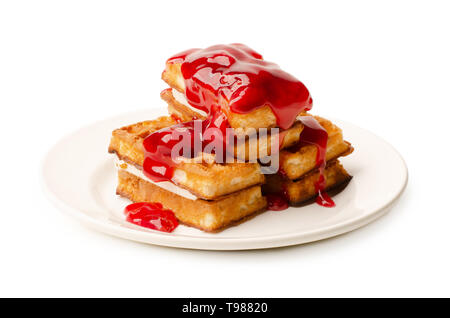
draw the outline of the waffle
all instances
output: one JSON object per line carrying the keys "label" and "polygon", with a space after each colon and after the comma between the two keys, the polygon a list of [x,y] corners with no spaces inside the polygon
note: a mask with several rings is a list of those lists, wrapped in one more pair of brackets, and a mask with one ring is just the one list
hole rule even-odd
{"label": "waffle", "polygon": [[239,223],[264,210],[267,205],[266,199],[261,195],[261,186],[254,186],[238,192],[221,197],[211,201],[199,199],[195,200],[188,199],[161,188],[124,170],[119,170],[118,175],[118,185],[116,193],[135,202],[154,202],[161,203],[165,209],[169,209],[173,211],[176,217],[181,223],[209,232],[216,232]]}
{"label": "waffle", "polygon": [[[304,175],[299,179],[293,180],[280,176],[279,174],[267,176],[267,182],[263,187],[264,193],[284,193],[289,201],[290,205],[299,205],[317,196],[317,192],[315,185],[319,178],[319,173],[318,168]],[[329,191],[337,188],[349,182],[352,178],[337,159],[328,163],[325,169],[326,186],[325,190]]]}
{"label": "waffle", "polygon": [[[280,169],[289,179],[294,180],[299,178],[314,169],[315,169],[316,165],[317,147],[313,145],[306,145],[297,150],[293,151],[288,149],[280,151]],[[320,123],[320,125],[326,129],[328,133],[328,139],[326,155],[326,160],[330,161],[349,154],[353,151],[352,145],[343,139],[342,130],[330,121],[318,116],[314,116],[316,120]]]}
{"label": "waffle", "polygon": [[[199,163],[191,162],[180,162],[174,170],[173,182],[182,188],[186,189],[198,197],[209,200],[247,188],[256,185],[261,185],[264,181],[264,176],[260,170],[260,166],[256,163],[229,163],[223,164],[203,162]],[[172,117],[164,116],[154,120],[141,122],[115,130],[114,129],[108,151],[117,155],[119,159],[123,160],[135,166],[139,169],[142,169],[144,158],[143,140],[151,133],[163,128],[176,124],[176,122]]]}
{"label": "waffle", "polygon": [[163,100],[168,104],[168,112],[177,119],[182,122],[187,122],[196,119],[204,120],[207,117],[199,111],[184,104],[176,100],[173,94],[173,88],[169,88],[163,90],[160,95]]}
{"label": "waffle", "polygon": [[[306,145],[297,150],[285,149],[280,151],[279,161],[281,173],[266,176],[266,183],[263,188],[265,193],[285,193],[288,201],[290,205],[298,205],[313,198],[317,195],[315,184],[319,177],[319,173],[316,160],[318,150],[315,145]],[[328,133],[328,138],[326,154],[326,159],[327,165],[325,169],[324,175],[326,179],[326,186],[324,190],[331,190],[349,182],[352,178],[343,167],[337,158],[350,154],[353,150],[352,145],[343,139],[342,130],[330,121],[318,116],[313,116]]]}
{"label": "waffle", "polygon": [[[243,129],[250,128],[266,128],[277,127],[277,118],[268,105],[264,105],[251,112],[244,114],[233,113],[230,109],[228,104],[224,102],[221,109],[227,117],[230,125],[233,128],[239,128]],[[185,86],[184,79],[181,72],[181,63],[167,62],[166,67],[162,75],[162,79],[171,87],[184,94],[185,92]]]}

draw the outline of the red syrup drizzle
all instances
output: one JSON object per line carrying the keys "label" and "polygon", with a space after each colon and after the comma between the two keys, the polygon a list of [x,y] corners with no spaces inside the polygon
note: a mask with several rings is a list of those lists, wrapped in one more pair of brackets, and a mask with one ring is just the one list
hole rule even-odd
{"label": "red syrup drizzle", "polygon": [[143,140],[144,152],[143,172],[147,177],[156,182],[167,181],[171,181],[174,173],[174,167],[178,164],[173,160],[172,153],[173,151],[176,157],[183,157],[189,159],[196,157],[201,152],[215,154],[217,162],[224,162],[227,155],[226,147],[227,143],[226,138],[231,137],[226,135],[226,130],[229,126],[225,115],[219,111],[216,111],[205,120],[195,120],[178,124],[173,126],[156,131]]}
{"label": "red syrup drizzle", "polygon": [[173,114],[170,115],[170,116],[174,121],[178,123],[178,124],[183,122],[181,118]]}
{"label": "red syrup drizzle", "polygon": [[300,120],[304,126],[300,136],[300,141],[297,146],[297,150],[303,146],[308,145],[313,145],[317,147],[316,164],[319,170],[319,180],[315,182],[315,189],[317,193],[316,203],[325,207],[334,207],[335,203],[325,191],[326,185],[326,179],[324,174],[326,165],[326,153],[328,138],[328,133],[313,116],[301,116]]}
{"label": "red syrup drizzle", "polygon": [[[293,76],[283,71],[275,64],[263,60],[261,55],[241,43],[229,45],[218,45],[203,49],[192,49],[173,56],[166,62],[171,63],[181,63],[181,70],[186,88],[186,97],[190,105],[207,113],[207,118],[202,121],[195,121],[180,123],[174,126],[160,130],[151,134],[143,142],[145,154],[143,169],[145,175],[155,182],[172,180],[176,163],[172,159],[171,153],[175,146],[183,148],[183,152],[178,154],[184,157],[192,158],[212,144],[208,149],[217,149],[221,146],[222,153],[210,152],[216,154],[216,160],[223,160],[227,153],[228,136],[226,134],[226,128],[230,127],[222,106],[228,104],[231,112],[242,114],[249,113],[268,104],[277,119],[278,126],[285,130],[290,127],[299,113],[312,109],[312,100],[306,87]],[[201,122],[201,131],[196,133],[194,127],[196,122]],[[194,146],[194,140],[200,144],[199,148]]]}
{"label": "red syrup drizzle", "polygon": [[[301,147],[308,145],[313,145],[317,147],[316,164],[319,170],[319,179],[315,183],[315,189],[317,193],[316,202],[318,204],[325,207],[334,207],[335,203],[325,191],[326,185],[326,179],[324,173],[326,165],[326,153],[328,138],[328,133],[313,116],[300,116],[300,120],[304,126],[300,136],[300,142],[296,145],[290,148],[290,150],[295,152],[300,150]],[[283,187],[277,192],[265,194],[268,201],[268,209],[270,210],[279,211],[288,208],[289,197],[286,189]],[[288,179],[286,172],[280,167],[278,173],[279,177],[282,179]]]}
{"label": "red syrup drizzle", "polygon": [[271,193],[267,193],[266,196],[267,201],[268,205],[268,210],[277,211],[286,210],[289,206],[289,199],[287,191],[283,186],[281,190],[279,192]]}
{"label": "red syrup drizzle", "polygon": [[152,229],[161,231],[166,232],[171,232],[178,226],[178,222],[173,212],[167,209],[163,209],[163,206],[159,203],[155,203],[142,202],[138,203],[134,203],[127,206],[124,211],[127,221],[137,225]]}

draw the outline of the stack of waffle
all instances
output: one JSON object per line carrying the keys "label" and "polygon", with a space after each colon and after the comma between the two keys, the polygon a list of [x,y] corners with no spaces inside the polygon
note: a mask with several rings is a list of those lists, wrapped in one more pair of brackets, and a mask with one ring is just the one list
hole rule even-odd
{"label": "stack of waffle", "polygon": [[162,204],[164,208],[172,210],[181,223],[207,231],[216,231],[243,220],[259,211],[264,210],[267,204],[266,199],[262,196],[261,185],[266,181],[257,163],[240,163],[220,164],[212,162],[183,162],[176,167],[171,181],[154,182],[144,175],[142,171],[144,156],[143,142],[146,137],[157,130],[174,125],[178,122],[168,116],[142,122],[113,131],[109,152],[117,154],[118,180],[117,194],[136,202],[157,202]]}
{"label": "stack of waffle", "polygon": [[[314,145],[298,146],[304,126],[302,120],[302,116],[312,116],[305,112],[300,112],[290,127],[262,137],[257,134],[254,138],[247,138],[244,144],[235,145],[233,156],[237,158],[237,162],[218,163],[213,160],[182,160],[177,163],[170,181],[154,182],[143,171],[145,152],[143,142],[149,135],[162,129],[193,120],[203,120],[210,115],[206,111],[191,106],[186,97],[186,87],[181,68],[181,63],[167,62],[162,78],[171,87],[160,92],[162,99],[167,102],[169,115],[152,120],[137,123],[113,131],[109,151],[117,156],[118,179],[117,194],[127,198],[134,202],[157,202],[162,204],[164,208],[172,210],[180,223],[198,228],[204,231],[216,232],[243,221],[267,209],[268,204],[266,194],[282,192],[291,205],[302,203],[316,196],[318,191],[316,184],[320,174],[316,162],[318,149]],[[324,171],[327,190],[347,182],[351,178],[338,161],[338,157],[348,154],[352,151],[351,145],[343,139],[342,131],[326,119],[314,117],[328,133],[328,142],[326,152],[327,164]],[[229,125],[237,135],[241,134],[247,137],[249,129],[269,128],[277,127],[277,119],[269,106],[259,107],[250,113],[234,113],[226,104],[222,104],[221,110],[226,116]],[[260,163],[249,160],[251,149],[267,155],[274,153],[279,154],[279,173],[263,175]]]}

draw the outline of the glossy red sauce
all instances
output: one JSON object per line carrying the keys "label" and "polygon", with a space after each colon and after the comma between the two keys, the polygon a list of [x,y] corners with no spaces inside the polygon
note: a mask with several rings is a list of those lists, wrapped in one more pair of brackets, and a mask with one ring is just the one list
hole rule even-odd
{"label": "glossy red sauce", "polygon": [[155,203],[142,202],[138,203],[134,203],[127,206],[124,211],[127,221],[137,225],[152,229],[161,231],[166,232],[171,232],[178,226],[178,222],[173,212],[167,209],[163,209],[163,206],[159,203]]}
{"label": "glossy red sauce", "polygon": [[319,170],[319,180],[315,184],[316,191],[318,194],[316,201],[319,205],[326,207],[333,207],[336,205],[325,191],[326,185],[326,181],[324,173],[326,165],[326,154],[328,138],[328,133],[313,116],[301,116],[300,119],[304,126],[300,136],[300,142],[297,147],[301,147],[307,145],[313,145],[317,147],[316,166]]}
{"label": "glossy red sauce", "polygon": [[170,115],[170,116],[173,120],[177,122],[178,124],[183,122],[181,118],[173,114]]}
{"label": "glossy red sauce", "polygon": [[289,200],[288,195],[286,189],[282,188],[279,192],[266,194],[266,197],[268,205],[268,210],[277,211],[286,210],[289,206]]}
{"label": "glossy red sauce", "polygon": [[[241,113],[248,113],[265,105],[269,105],[276,116],[279,126],[285,129],[290,127],[299,113],[308,110],[312,107],[312,100],[306,87],[294,77],[283,71],[275,64],[263,60],[261,55],[242,44],[233,44],[229,45],[218,45],[205,49],[194,49],[183,52],[169,59],[167,63],[181,63],[181,69],[186,87],[186,96],[188,101],[193,107],[203,110],[208,114],[206,119],[201,122],[201,133],[194,134],[194,121],[179,124],[150,134],[144,141],[145,156],[143,168],[145,175],[154,181],[170,181],[173,176],[175,163],[171,155],[174,147],[181,147],[184,151],[178,154],[184,157],[193,158],[201,151],[215,154],[217,162],[223,162],[227,151],[227,142],[226,129],[229,125],[226,115],[222,110],[224,103],[228,104],[232,112]],[[197,140],[198,148],[193,142]],[[220,148],[220,154],[216,151]]]}
{"label": "glossy red sauce", "polygon": [[167,63],[182,63],[181,70],[186,87],[185,94],[190,105],[205,112],[210,114],[225,105],[229,105],[229,111],[240,114],[246,114],[266,105],[270,107],[277,119],[278,126],[283,129],[289,128],[293,123],[297,115],[312,108],[312,99],[306,86],[291,75],[280,69],[276,64],[263,60],[261,55],[243,44],[232,44],[228,45],[217,45],[204,49],[192,49],[176,55],[169,59]]}

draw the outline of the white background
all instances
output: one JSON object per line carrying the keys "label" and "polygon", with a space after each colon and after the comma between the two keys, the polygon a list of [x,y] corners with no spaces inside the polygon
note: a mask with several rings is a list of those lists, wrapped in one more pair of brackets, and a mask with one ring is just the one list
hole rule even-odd
{"label": "white background", "polygon": [[[2,1],[0,5],[0,114],[1,145],[0,296],[224,296],[450,296],[450,194],[448,190],[450,53],[450,6],[438,1],[312,1],[308,3],[277,1],[171,1],[156,3],[152,1]],[[405,193],[391,212],[377,221],[359,230],[333,239],[301,246],[271,250],[239,252],[214,252],[173,249],[145,245],[114,238],[88,230],[53,207],[43,194],[39,178],[40,163],[48,149],[64,135],[86,124],[132,110],[164,106],[158,94],[165,86],[160,77],[166,58],[185,49],[233,42],[244,42],[304,82],[314,98],[314,113],[341,118],[375,132],[397,148],[408,164],[410,179]]]}

